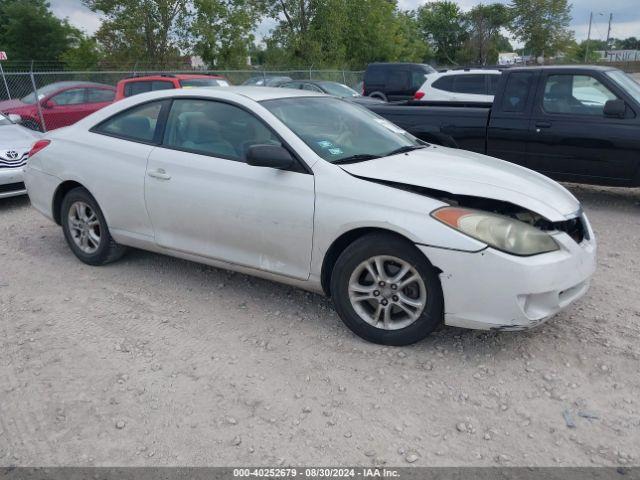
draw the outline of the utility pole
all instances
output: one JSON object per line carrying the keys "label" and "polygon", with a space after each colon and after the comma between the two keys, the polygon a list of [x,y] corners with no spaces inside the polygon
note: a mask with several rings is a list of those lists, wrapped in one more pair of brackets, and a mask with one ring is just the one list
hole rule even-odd
{"label": "utility pole", "polygon": [[590,39],[592,24],[593,16],[593,12],[590,12],[590,17],[588,31],[588,35],[586,43],[586,47],[585,51],[584,62],[587,63],[587,61],[589,50]]}
{"label": "utility pole", "polygon": [[606,45],[605,56],[607,56],[609,50],[609,46],[611,30],[612,20],[613,15],[611,12],[609,18],[608,30],[607,34]]}

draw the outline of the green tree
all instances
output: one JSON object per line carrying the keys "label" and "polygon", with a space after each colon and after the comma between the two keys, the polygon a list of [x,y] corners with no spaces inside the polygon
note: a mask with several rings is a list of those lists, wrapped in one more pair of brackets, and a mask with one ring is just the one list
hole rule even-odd
{"label": "green tree", "polygon": [[554,55],[569,46],[573,38],[573,34],[569,29],[571,6],[567,0],[512,0],[511,7],[513,18],[510,29],[515,36],[527,45],[526,50],[536,56]]}
{"label": "green tree", "polygon": [[629,37],[625,39],[612,39],[612,43],[615,49],[628,50],[635,50],[640,49],[640,40],[635,37]]}
{"label": "green tree", "polygon": [[186,19],[189,24],[187,28],[189,35],[183,43],[183,49],[188,52],[191,48],[194,53],[201,56],[205,62],[213,66],[232,68],[245,68],[254,40],[253,31],[260,16],[260,4],[255,0],[193,0],[193,6],[191,18]]}
{"label": "green tree", "polygon": [[511,16],[507,7],[501,4],[491,4],[487,5],[481,4],[476,6],[464,15],[465,23],[465,27],[468,33],[468,49],[470,53],[470,61],[475,64],[484,65],[497,62],[498,55],[500,46],[504,45],[503,38],[500,32],[510,24]]}
{"label": "green tree", "polygon": [[270,65],[280,66],[285,65],[303,67],[331,67],[362,68],[372,61],[392,61],[396,60],[421,61],[428,54],[427,49],[420,37],[416,21],[411,13],[399,11],[394,0],[272,0],[267,2],[266,12],[279,23],[266,40],[267,47],[265,57]]}
{"label": "green tree", "polygon": [[179,43],[187,33],[185,27],[188,21],[189,12],[187,0],[82,0],[85,5],[93,11],[101,13],[105,19],[95,36],[101,44],[109,60],[116,62],[147,62],[159,65],[170,65],[180,59]]}
{"label": "green tree", "polygon": [[438,63],[453,65],[457,64],[456,60],[469,36],[464,25],[464,15],[456,3],[446,0],[427,3],[417,9],[417,23],[425,42],[429,43],[434,50],[435,56]]}
{"label": "green tree", "polygon": [[65,20],[61,20],[54,16],[49,9],[49,3],[44,0],[0,0],[0,44],[10,60],[15,61],[58,61],[64,52],[68,50],[73,44],[73,37],[78,31],[69,25]]}
{"label": "green tree", "polygon": [[100,46],[94,37],[89,37],[78,31],[73,39],[71,48],[61,54],[60,59],[66,66],[69,70],[91,70],[97,68],[103,56]]}

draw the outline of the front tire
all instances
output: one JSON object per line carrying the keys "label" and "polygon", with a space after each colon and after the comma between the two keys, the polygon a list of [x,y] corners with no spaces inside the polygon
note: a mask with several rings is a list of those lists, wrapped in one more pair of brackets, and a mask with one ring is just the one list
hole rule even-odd
{"label": "front tire", "polygon": [[80,187],[74,189],[67,193],[62,202],[61,209],[62,228],[68,245],[77,258],[88,265],[99,266],[118,260],[125,252],[127,248],[116,243],[110,235],[106,221],[102,212],[95,199],[86,189]]}
{"label": "front tire", "polygon": [[422,340],[443,322],[443,295],[437,271],[411,242],[392,234],[377,233],[361,237],[345,249],[337,260],[331,279],[331,292],[336,310],[346,326],[359,336],[374,343],[397,346],[408,345]]}

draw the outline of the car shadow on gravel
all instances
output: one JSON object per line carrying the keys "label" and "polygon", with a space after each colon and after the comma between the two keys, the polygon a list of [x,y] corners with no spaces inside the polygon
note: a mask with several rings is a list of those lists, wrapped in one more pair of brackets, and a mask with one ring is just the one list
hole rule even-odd
{"label": "car shadow on gravel", "polygon": [[29,197],[26,194],[21,196],[0,199],[0,213],[8,212],[31,206],[30,205]]}

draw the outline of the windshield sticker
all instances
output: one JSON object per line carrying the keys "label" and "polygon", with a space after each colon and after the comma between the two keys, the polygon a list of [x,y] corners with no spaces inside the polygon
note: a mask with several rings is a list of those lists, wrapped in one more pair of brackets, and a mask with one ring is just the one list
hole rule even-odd
{"label": "windshield sticker", "polygon": [[382,119],[375,119],[378,123],[394,133],[405,134],[405,130],[404,130],[390,122],[386,120]]}
{"label": "windshield sticker", "polygon": [[339,148],[331,148],[327,151],[333,155],[338,155],[343,153],[343,150]]}
{"label": "windshield sticker", "polygon": [[329,148],[333,147],[333,143],[330,141],[325,140],[323,141],[318,141],[317,144],[322,148]]}

